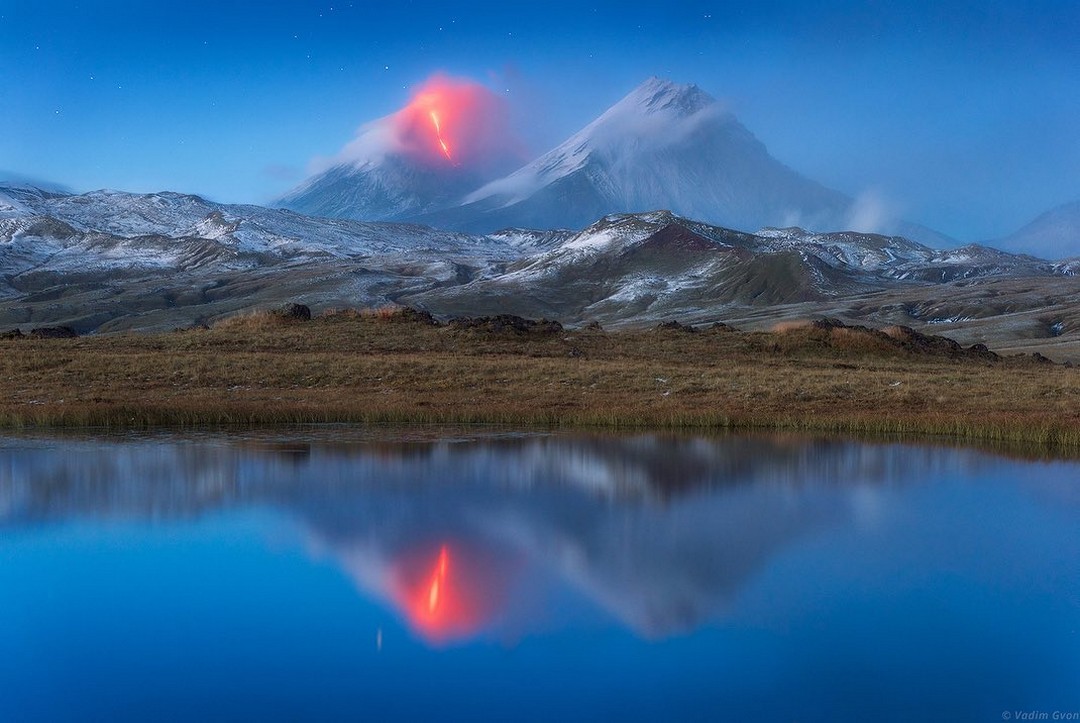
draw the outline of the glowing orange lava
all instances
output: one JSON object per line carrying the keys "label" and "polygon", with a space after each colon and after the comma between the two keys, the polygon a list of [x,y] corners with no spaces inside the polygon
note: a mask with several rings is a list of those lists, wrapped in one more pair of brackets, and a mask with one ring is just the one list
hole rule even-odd
{"label": "glowing orange lava", "polygon": [[448,161],[456,167],[458,161],[451,149],[459,149],[461,139],[467,136],[466,117],[473,112],[468,95],[457,91],[451,86],[446,86],[435,83],[413,97],[413,101],[397,115],[403,139],[408,139],[411,146],[427,159],[443,164]]}
{"label": "glowing orange lava", "polygon": [[408,103],[391,116],[395,150],[415,161],[451,174],[478,170],[505,171],[518,166],[524,156],[521,145],[510,131],[508,123],[509,111],[505,100],[494,92],[473,81],[436,74],[416,88]]}
{"label": "glowing orange lava", "polygon": [[438,112],[432,109],[429,114],[435,129],[437,139],[443,152],[447,159],[453,161],[450,150],[447,143],[443,137]]}

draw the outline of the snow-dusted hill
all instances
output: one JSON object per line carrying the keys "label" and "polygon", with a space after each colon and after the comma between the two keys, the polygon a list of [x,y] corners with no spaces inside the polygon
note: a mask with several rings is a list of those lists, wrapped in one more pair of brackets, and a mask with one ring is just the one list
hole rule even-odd
{"label": "snow-dusted hill", "polygon": [[[328,257],[355,258],[398,256],[418,262],[445,260],[475,264],[507,262],[528,249],[541,248],[565,236],[566,232],[532,231],[505,229],[494,235],[470,235],[403,223],[369,222],[308,217],[286,210],[250,205],[218,204],[193,195],[171,193],[135,194],[116,191],[97,191],[80,195],[55,194],[34,189],[0,187],[0,220],[9,230],[0,235],[0,242],[10,244],[27,236],[14,230],[46,222],[51,241],[78,240],[95,235],[103,243],[110,236],[119,244],[130,238],[196,239],[211,241],[237,255],[255,257],[260,263],[270,258],[285,260]],[[160,265],[173,265],[166,254],[154,252],[147,255],[147,260]],[[102,243],[88,251],[84,265],[92,265],[94,252],[104,255]]]}
{"label": "snow-dusted hill", "polygon": [[[46,217],[69,225],[75,234],[89,233],[108,234],[120,237],[155,236],[213,240],[240,253],[269,254],[284,257],[323,255],[350,257],[422,251],[436,255],[461,254],[471,259],[489,252],[502,253],[503,243],[486,242],[486,238],[397,223],[365,223],[347,220],[314,218],[283,210],[247,205],[218,204],[197,196],[173,193],[135,194],[116,191],[99,191],[78,195],[65,195],[10,187],[0,189],[0,219],[8,215],[17,218]],[[7,214],[4,208],[11,208],[15,212]]]}
{"label": "snow-dusted hill", "polygon": [[1072,276],[1080,276],[1080,257],[1077,258],[1065,259],[1054,264],[1055,271],[1063,275]]}
{"label": "snow-dusted hill", "polygon": [[989,278],[1059,278],[1064,271],[1045,261],[975,246],[942,252],[903,238],[850,232],[814,233],[797,228],[770,228],[753,235],[686,219],[667,211],[607,216],[555,246],[513,266],[504,274],[479,278],[465,285],[432,289],[404,299],[443,313],[496,313],[502,311],[574,321],[599,320],[608,323],[655,320],[728,307],[763,308],[787,304],[826,303],[860,294]]}
{"label": "snow-dusted hill", "polygon": [[997,276],[1047,276],[1062,273],[1054,264],[1031,256],[1011,254],[976,244],[945,250],[931,248],[899,236],[845,232],[812,233],[799,228],[765,228],[755,235],[768,241],[757,246],[760,251],[794,249],[809,253],[832,266],[868,272],[886,279],[921,281],[936,283],[962,279]]}
{"label": "snow-dusted hill", "polygon": [[80,195],[59,194],[31,188],[0,186],[0,298],[13,302],[0,312],[0,326],[65,322],[83,331],[129,325],[144,328],[169,327],[206,319],[235,310],[301,296],[317,305],[364,306],[386,304],[398,294],[495,273],[527,253],[560,240],[559,233],[507,231],[493,236],[468,235],[397,223],[373,223],[305,217],[290,211],[213,203],[199,197],[174,193],[134,194],[104,190]]}
{"label": "snow-dusted hill", "polygon": [[870,322],[947,325],[984,324],[977,342],[992,338],[999,323],[1001,338],[1067,340],[1080,331],[1080,283],[1075,262],[1053,263],[975,245],[943,252],[901,237],[849,232],[817,233],[795,228],[767,228],[754,235],[692,220],[667,211],[608,215],[579,232],[512,229],[481,235],[442,231],[418,225],[312,218],[284,210],[214,203],[196,196],[171,193],[138,194],[104,191],[74,195],[8,186],[0,187],[0,330],[66,324],[81,332],[171,328],[208,321],[242,310],[298,301],[316,308],[378,306],[393,302],[419,305],[443,316],[512,313],[576,323],[598,320],[607,325],[642,325],[673,318],[703,323],[720,320],[762,325],[779,318],[826,314]]}

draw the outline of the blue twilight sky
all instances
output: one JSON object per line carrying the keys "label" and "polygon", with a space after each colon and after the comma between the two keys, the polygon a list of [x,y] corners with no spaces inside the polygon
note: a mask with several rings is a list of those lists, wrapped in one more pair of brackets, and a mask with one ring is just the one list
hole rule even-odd
{"label": "blue twilight sky", "polygon": [[231,202],[266,202],[300,181],[313,157],[332,155],[352,138],[358,125],[403,106],[412,88],[436,71],[478,79],[512,100],[531,150],[542,152],[582,126],[651,74],[697,84],[726,103],[778,158],[804,174],[851,195],[873,193],[899,214],[966,241],[1004,236],[1049,207],[1080,198],[1080,2],[1061,0],[890,2],[883,0],[700,2],[437,2],[398,0],[382,3],[93,0],[0,0],[0,174],[20,174],[87,190],[105,187],[136,191],[179,190]]}

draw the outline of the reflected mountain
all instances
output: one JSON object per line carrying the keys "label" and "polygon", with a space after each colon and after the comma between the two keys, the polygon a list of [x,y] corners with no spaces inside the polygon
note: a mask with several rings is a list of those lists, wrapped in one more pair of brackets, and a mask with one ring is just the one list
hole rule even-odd
{"label": "reflected mountain", "polygon": [[644,637],[664,637],[688,631],[723,615],[746,583],[792,546],[838,526],[873,525],[887,510],[882,498],[889,488],[996,462],[976,452],[784,437],[736,437],[495,435],[485,438],[344,441],[327,437],[271,438],[171,437],[121,440],[0,438],[0,529],[81,520],[172,521],[227,510],[259,508],[284,515],[301,529],[311,555],[335,562],[365,596],[377,598],[400,614],[421,637],[437,645],[482,635],[514,640],[550,624],[551,600],[569,586],[587,608],[599,609]]}

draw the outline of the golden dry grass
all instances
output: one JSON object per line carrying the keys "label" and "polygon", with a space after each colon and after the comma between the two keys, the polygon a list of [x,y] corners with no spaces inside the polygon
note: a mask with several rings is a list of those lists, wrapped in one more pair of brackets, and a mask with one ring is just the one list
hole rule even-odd
{"label": "golden dry grass", "polygon": [[774,324],[770,330],[774,333],[787,333],[807,329],[811,327],[811,322],[808,320],[786,320]]}
{"label": "golden dry grass", "polygon": [[654,331],[606,333],[595,329],[549,334],[493,333],[427,325],[391,310],[368,313],[341,311],[303,322],[257,314],[234,317],[210,329],[151,335],[131,334],[70,340],[0,340],[0,425],[141,427],[167,425],[304,423],[309,422],[419,423],[499,423],[520,426],[591,426],[672,428],[766,428],[873,433],[918,433],[987,441],[1020,441],[1057,449],[1080,449],[1080,373],[1075,369],[1017,361],[957,360],[902,351],[878,335],[803,325],[777,333]]}
{"label": "golden dry grass", "polygon": [[291,322],[289,319],[280,314],[265,310],[257,310],[244,312],[227,317],[215,322],[214,328],[223,331],[231,329],[237,329],[251,331],[264,331],[281,327]]}

